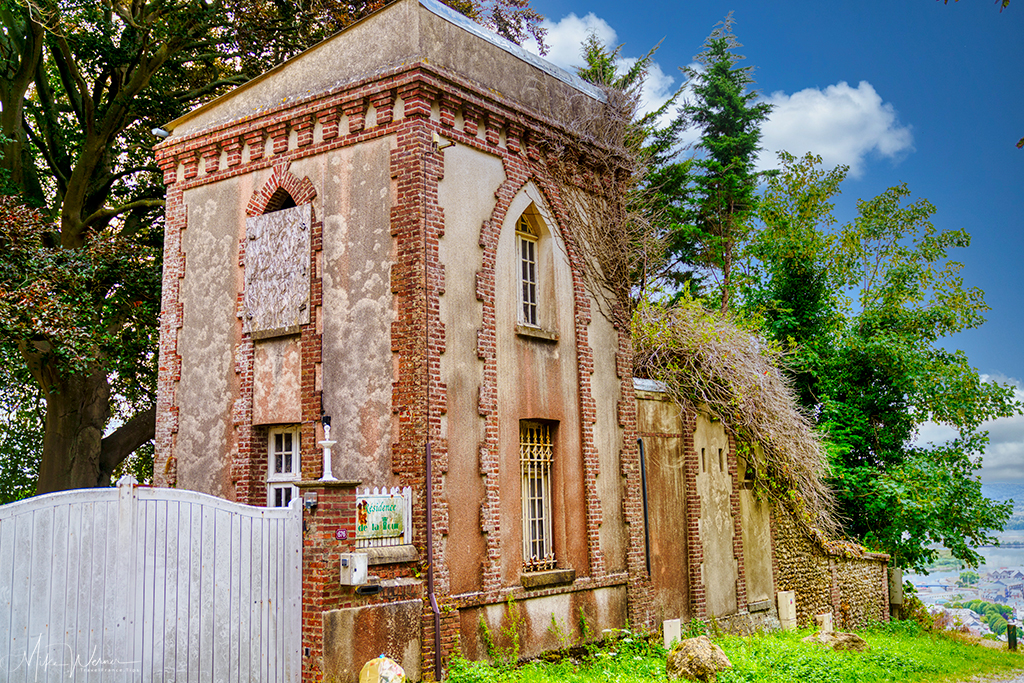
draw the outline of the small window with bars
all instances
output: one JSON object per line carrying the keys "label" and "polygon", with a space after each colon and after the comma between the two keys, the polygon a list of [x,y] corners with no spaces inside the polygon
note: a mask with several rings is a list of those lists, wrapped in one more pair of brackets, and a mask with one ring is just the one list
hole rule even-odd
{"label": "small window with bars", "polygon": [[550,424],[522,421],[520,425],[520,445],[522,488],[522,511],[524,571],[538,571],[556,568],[552,533],[552,475],[553,449]]}
{"label": "small window with bars", "polygon": [[537,253],[538,233],[524,214],[517,219],[516,228],[517,242],[519,247],[521,304],[521,323],[532,326],[538,326],[538,300]]}
{"label": "small window with bars", "polygon": [[287,507],[297,494],[297,487],[290,483],[298,480],[300,468],[299,431],[297,427],[277,427],[269,430],[268,437],[268,507]]}

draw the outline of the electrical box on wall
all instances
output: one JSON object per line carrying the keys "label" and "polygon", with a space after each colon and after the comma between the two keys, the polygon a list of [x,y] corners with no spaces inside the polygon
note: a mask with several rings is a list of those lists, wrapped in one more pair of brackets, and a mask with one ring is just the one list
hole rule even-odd
{"label": "electrical box on wall", "polygon": [[340,556],[341,561],[340,576],[340,583],[343,585],[360,585],[366,582],[368,571],[368,557],[366,553],[342,553]]}

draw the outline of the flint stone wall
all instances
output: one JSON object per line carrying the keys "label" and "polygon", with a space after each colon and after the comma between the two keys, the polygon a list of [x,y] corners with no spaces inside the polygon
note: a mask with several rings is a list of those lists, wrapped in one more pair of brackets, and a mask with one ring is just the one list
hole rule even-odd
{"label": "flint stone wall", "polygon": [[836,630],[849,630],[858,628],[873,620],[889,621],[889,598],[887,572],[889,555],[870,552],[853,543],[814,539],[798,526],[791,512],[776,504],[772,517],[777,567],[778,591],[795,591],[798,626],[814,626],[814,615],[832,612]]}

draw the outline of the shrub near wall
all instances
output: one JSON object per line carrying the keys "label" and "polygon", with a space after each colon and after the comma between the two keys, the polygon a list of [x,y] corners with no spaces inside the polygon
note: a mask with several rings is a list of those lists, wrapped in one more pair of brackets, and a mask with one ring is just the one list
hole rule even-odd
{"label": "shrub near wall", "polygon": [[889,555],[870,552],[853,543],[813,538],[796,521],[791,511],[776,503],[771,511],[778,591],[795,591],[798,625],[813,626],[815,615],[832,612],[836,630],[848,630],[858,628],[873,620],[889,621],[889,605],[887,571]]}

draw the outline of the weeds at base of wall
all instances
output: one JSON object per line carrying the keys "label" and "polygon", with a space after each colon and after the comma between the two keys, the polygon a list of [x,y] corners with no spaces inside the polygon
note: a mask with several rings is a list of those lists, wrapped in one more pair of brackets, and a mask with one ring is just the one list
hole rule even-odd
{"label": "weeds at base of wall", "polygon": [[503,624],[497,632],[509,641],[509,646],[500,646],[496,641],[495,636],[482,613],[479,619],[479,625],[481,634],[488,656],[496,668],[507,671],[515,668],[519,661],[520,645],[520,638],[524,619],[513,597],[509,596],[506,605],[507,624],[505,618],[501,619]]}
{"label": "weeds at base of wall", "polygon": [[551,624],[548,629],[558,643],[560,649],[564,650],[569,648],[573,645],[571,636],[561,625],[558,621],[554,613],[551,614]]}

